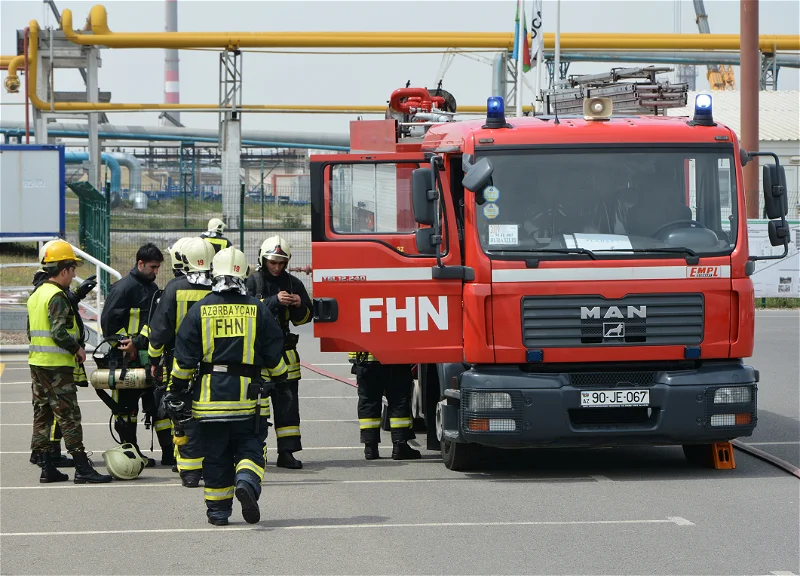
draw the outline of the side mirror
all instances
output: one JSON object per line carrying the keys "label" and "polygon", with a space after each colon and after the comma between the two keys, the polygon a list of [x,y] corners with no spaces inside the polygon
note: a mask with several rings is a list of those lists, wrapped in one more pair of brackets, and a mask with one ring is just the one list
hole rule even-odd
{"label": "side mirror", "polygon": [[488,158],[484,157],[470,167],[462,182],[463,186],[476,194],[476,200],[478,204],[483,204],[485,200],[482,192],[484,188],[492,183],[493,166],[491,162]]}
{"label": "side mirror", "polygon": [[768,234],[771,246],[783,246],[788,245],[790,238],[790,229],[788,224],[789,223],[782,219],[783,220],[771,220],[768,224]]}
{"label": "side mirror", "polygon": [[786,190],[786,179],[784,167],[779,165],[771,164],[763,165],[763,190],[765,211],[769,219],[775,219],[785,217],[788,213],[788,198]]}
{"label": "side mirror", "polygon": [[412,203],[415,221],[419,224],[434,225],[435,210],[434,201],[436,197],[436,191],[430,189],[432,176],[432,172],[431,168],[418,168],[413,171],[411,180],[412,188]]}

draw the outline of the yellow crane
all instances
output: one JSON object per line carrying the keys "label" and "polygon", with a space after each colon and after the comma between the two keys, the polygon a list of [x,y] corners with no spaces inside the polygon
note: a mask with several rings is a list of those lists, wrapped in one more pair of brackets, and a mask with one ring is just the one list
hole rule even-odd
{"label": "yellow crane", "polygon": [[[720,91],[736,89],[735,75],[732,66],[728,65],[707,64],[707,77],[711,90]],[[710,34],[710,29],[708,21],[708,17],[705,10],[703,0],[693,0],[696,16],[696,22],[701,34]]]}

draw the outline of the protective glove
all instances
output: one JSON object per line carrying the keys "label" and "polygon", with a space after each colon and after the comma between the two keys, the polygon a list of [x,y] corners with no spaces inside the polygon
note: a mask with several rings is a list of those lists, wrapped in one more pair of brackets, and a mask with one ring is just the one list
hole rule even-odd
{"label": "protective glove", "polygon": [[75,292],[77,297],[79,301],[85,298],[88,294],[91,291],[95,288],[97,284],[96,275],[92,275],[82,282],[78,288]]}

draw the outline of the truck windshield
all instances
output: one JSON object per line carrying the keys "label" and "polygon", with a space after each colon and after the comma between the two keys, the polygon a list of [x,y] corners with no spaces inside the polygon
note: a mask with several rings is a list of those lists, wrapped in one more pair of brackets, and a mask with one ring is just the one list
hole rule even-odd
{"label": "truck windshield", "polygon": [[641,256],[643,252],[652,252],[653,257],[672,258],[683,248],[699,256],[729,254],[736,245],[737,212],[734,156],[731,148],[676,147],[666,148],[605,148],[478,151],[477,158],[488,156],[494,167],[491,185],[484,190],[485,204],[476,206],[480,239],[485,252],[507,254],[536,252],[536,257],[578,258],[587,251],[599,257]]}

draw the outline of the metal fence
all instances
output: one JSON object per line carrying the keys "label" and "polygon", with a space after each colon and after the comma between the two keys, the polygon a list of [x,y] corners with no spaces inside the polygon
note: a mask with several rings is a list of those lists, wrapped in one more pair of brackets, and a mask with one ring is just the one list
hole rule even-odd
{"label": "metal fence", "polygon": [[[110,243],[109,265],[123,273],[127,273],[135,263],[135,255],[139,247],[148,242],[154,242],[165,254],[165,265],[156,282],[162,288],[172,276],[169,269],[171,261],[165,249],[181,237],[198,235],[205,231],[210,218],[222,218],[235,224],[226,229],[224,235],[238,248],[243,250],[252,269],[257,266],[260,244],[268,237],[279,234],[289,242],[292,250],[290,268],[311,293],[312,282],[310,272],[301,271],[311,268],[310,205],[304,191],[295,186],[274,189],[265,186],[264,191],[241,188],[225,197],[235,197],[238,210],[235,218],[223,217],[223,194],[199,190],[192,194],[179,194],[169,190],[129,190],[111,194],[109,239]],[[80,210],[77,202],[67,202],[67,219],[78,218]],[[226,209],[230,214],[231,208],[227,204]]]}

